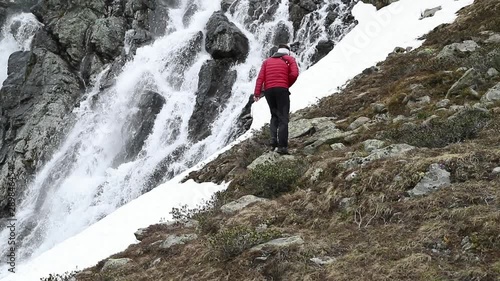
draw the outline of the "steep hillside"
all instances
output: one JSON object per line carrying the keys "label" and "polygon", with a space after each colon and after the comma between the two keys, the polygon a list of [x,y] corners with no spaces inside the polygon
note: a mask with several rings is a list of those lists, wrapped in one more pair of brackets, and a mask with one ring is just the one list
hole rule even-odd
{"label": "steep hillside", "polygon": [[[387,59],[352,79],[340,93],[321,100],[318,105],[294,113],[290,127],[292,156],[281,156],[269,151],[267,128],[228,151],[189,177],[198,181],[231,182],[227,190],[216,195],[208,205],[196,210],[177,209],[172,212],[179,222],[151,226],[135,233],[140,242],[76,275],[76,280],[402,280],[500,280],[500,148],[500,74],[500,2],[496,0],[476,0],[473,5],[461,10],[459,18],[452,24],[440,26],[427,35],[424,45],[414,51],[398,47]],[[43,280],[59,280],[53,277]]]}

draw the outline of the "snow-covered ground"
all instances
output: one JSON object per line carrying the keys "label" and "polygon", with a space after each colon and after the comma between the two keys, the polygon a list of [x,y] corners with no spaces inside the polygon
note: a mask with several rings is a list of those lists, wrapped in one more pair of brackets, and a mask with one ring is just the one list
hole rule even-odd
{"label": "snow-covered ground", "polygon": [[[374,65],[385,58],[396,47],[419,47],[423,42],[416,39],[443,23],[452,22],[456,17],[456,12],[464,6],[472,4],[473,0],[401,0],[377,12],[373,6],[361,3],[357,4],[353,12],[359,23],[326,57],[301,75],[296,83],[291,89],[291,107],[294,111],[317,102],[321,98],[334,93],[350,79],[366,68]],[[10,274],[2,280],[36,281],[50,273],[60,273],[88,267],[109,256],[124,249],[129,245],[137,242],[133,234],[138,229],[165,220],[171,219],[170,212],[172,208],[185,204],[194,207],[210,197],[214,192],[225,189],[228,184],[218,185],[210,183],[197,184],[192,181],[182,183],[178,182],[190,172],[186,171],[182,174],[122,207],[77,235],[70,238],[34,259],[23,264],[16,265],[16,274]],[[255,104],[252,109],[254,121],[251,129],[258,129],[270,120],[267,104],[262,101]],[[437,12],[434,17],[419,20],[423,10],[441,5],[443,9]],[[252,132],[249,132],[216,154],[220,154],[242,140],[249,137]],[[201,163],[189,171],[200,168],[204,163]],[[217,156],[213,155],[206,163]]]}

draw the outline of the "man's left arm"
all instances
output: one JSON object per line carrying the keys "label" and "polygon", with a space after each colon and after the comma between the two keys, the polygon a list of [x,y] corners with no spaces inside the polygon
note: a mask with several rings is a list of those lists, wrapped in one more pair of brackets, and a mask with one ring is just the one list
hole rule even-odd
{"label": "man's left arm", "polygon": [[296,60],[292,57],[290,57],[288,61],[289,61],[289,71],[290,69],[289,76],[289,87],[291,87],[296,81],[298,77],[299,73],[298,64],[297,66]]}

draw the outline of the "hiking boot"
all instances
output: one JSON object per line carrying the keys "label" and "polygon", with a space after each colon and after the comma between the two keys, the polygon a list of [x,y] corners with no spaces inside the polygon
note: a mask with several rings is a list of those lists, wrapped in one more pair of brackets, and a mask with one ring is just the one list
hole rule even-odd
{"label": "hiking boot", "polygon": [[284,155],[288,155],[289,153],[287,148],[285,147],[278,147],[277,151],[275,151],[279,154]]}
{"label": "hiking boot", "polygon": [[278,146],[278,145],[277,141],[273,140],[269,142],[269,144],[271,147],[271,151],[274,151]]}

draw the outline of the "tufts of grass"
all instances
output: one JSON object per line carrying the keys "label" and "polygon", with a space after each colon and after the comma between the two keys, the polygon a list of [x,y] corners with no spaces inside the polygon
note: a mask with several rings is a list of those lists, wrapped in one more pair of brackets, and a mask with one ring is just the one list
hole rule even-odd
{"label": "tufts of grass", "polygon": [[276,163],[258,165],[255,169],[251,171],[245,183],[252,189],[254,195],[267,198],[274,198],[283,193],[292,191],[294,187],[305,170],[305,164],[301,161],[281,161]]}

